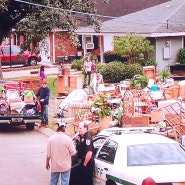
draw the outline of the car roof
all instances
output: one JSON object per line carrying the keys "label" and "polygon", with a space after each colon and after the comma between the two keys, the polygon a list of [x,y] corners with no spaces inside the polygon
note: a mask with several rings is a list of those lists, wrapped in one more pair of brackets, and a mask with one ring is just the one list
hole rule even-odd
{"label": "car roof", "polygon": [[[10,45],[0,45],[0,48],[9,48],[10,46]],[[12,47],[20,47],[16,45],[11,45],[11,48]]]}
{"label": "car roof", "polygon": [[177,142],[171,139],[164,136],[158,135],[159,134],[141,133],[133,133],[131,134],[115,135],[113,135],[109,136],[109,139],[116,141],[118,143],[122,142],[126,144],[127,145],[141,144],[154,143],[177,143]]}
{"label": "car roof", "polygon": [[156,127],[142,127],[144,128],[138,127],[133,127],[131,128],[127,128],[115,129],[117,128],[106,129],[99,133],[98,136],[103,136],[107,137],[112,140],[116,141],[118,143],[123,142],[127,145],[141,144],[152,143],[177,143],[176,141],[164,136],[160,135],[160,133]]}

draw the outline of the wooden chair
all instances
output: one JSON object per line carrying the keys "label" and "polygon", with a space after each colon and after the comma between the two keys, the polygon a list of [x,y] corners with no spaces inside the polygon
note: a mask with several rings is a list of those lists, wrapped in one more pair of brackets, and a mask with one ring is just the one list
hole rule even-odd
{"label": "wooden chair", "polygon": [[155,66],[146,66],[144,67],[143,68],[143,72],[147,79],[152,79],[156,82],[157,79],[156,74]]}

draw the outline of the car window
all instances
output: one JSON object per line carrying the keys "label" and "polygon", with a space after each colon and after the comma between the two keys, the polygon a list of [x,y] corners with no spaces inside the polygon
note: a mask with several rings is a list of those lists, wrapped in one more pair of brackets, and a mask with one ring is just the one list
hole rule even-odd
{"label": "car window", "polygon": [[99,152],[97,156],[97,158],[105,161],[110,163],[114,163],[115,156],[117,148],[117,143],[111,140],[107,140],[102,147]]}
{"label": "car window", "polygon": [[[21,52],[20,49],[21,48],[16,47],[12,47],[11,49],[11,53],[14,54],[19,54]],[[5,54],[10,54],[10,48],[8,47],[4,48],[2,48],[2,53]]]}
{"label": "car window", "polygon": [[2,53],[5,54],[10,54],[10,48],[2,48]]}
{"label": "car window", "polygon": [[127,165],[130,166],[142,166],[153,165],[178,164],[185,163],[185,151],[179,144],[175,143],[153,143],[148,144],[132,145],[128,146],[128,157],[128,161]]}
{"label": "car window", "polygon": [[21,49],[17,47],[13,47],[11,48],[12,54],[18,54],[22,51],[19,50]]}
{"label": "car window", "polygon": [[99,138],[95,138],[97,139],[93,140],[94,150],[94,155],[95,157],[100,147],[102,146],[106,139],[105,137],[101,137]]}

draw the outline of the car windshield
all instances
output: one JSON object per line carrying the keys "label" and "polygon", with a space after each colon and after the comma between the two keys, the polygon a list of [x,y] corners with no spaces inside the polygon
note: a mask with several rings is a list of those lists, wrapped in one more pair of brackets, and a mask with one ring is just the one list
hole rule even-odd
{"label": "car windshield", "polygon": [[152,143],[148,144],[132,145],[128,146],[128,166],[139,166],[156,165],[175,164],[180,164],[185,163],[185,151],[179,144],[175,143]]}

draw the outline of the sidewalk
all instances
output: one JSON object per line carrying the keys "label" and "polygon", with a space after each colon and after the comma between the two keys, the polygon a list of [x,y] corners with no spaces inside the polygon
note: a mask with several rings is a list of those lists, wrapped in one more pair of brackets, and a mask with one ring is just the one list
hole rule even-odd
{"label": "sidewalk", "polygon": [[40,65],[45,65],[45,71],[46,75],[57,74],[58,74],[58,66],[56,65],[54,65],[50,63],[44,63],[40,62],[37,66],[30,66],[17,68],[13,67],[11,68],[7,68],[3,69],[3,78],[5,79],[10,78],[8,79],[14,78],[26,76],[35,76],[38,74],[32,75],[30,73],[30,71],[36,71],[38,70],[39,72]]}

